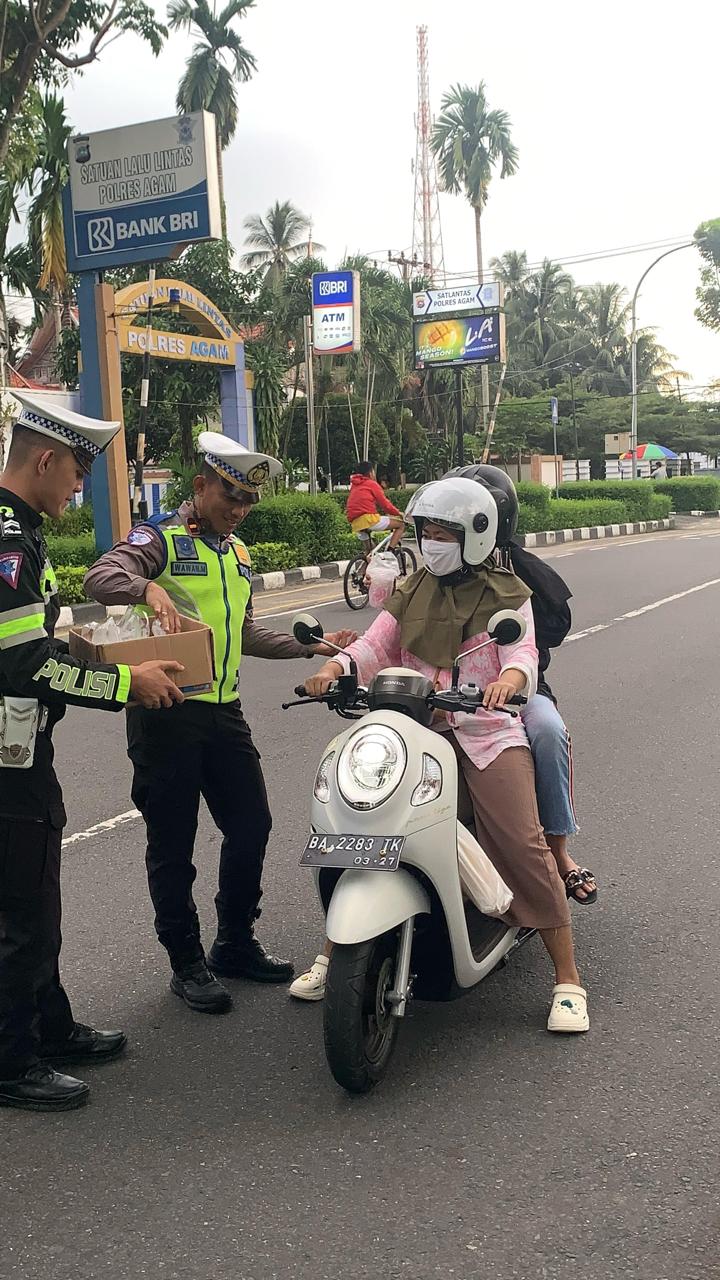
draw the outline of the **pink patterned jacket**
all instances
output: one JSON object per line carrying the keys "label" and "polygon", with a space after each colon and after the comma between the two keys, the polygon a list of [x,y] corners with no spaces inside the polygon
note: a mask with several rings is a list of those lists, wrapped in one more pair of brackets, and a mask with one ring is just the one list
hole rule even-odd
{"label": "pink patterned jacket", "polygon": [[[432,680],[436,687],[446,690],[451,685],[451,671],[436,669],[401,647],[399,623],[383,609],[370,627],[346,652],[357,664],[360,682],[366,686],[378,672],[388,667],[402,666],[418,672]],[[460,745],[479,770],[485,769],[505,748],[529,745],[521,720],[505,713],[481,711],[474,714],[459,713],[450,715],[434,727],[442,732],[452,727]],[[519,610],[527,621],[527,633],[521,642],[507,646],[491,645],[468,658],[461,666],[461,683],[474,683],[483,689],[510,667],[521,670],[526,677],[525,697],[531,697],[536,692],[538,661],[531,604],[528,599]],[[460,654],[489,638],[487,633],[481,633],[463,643]],[[335,660],[349,671],[349,659],[338,655]]]}

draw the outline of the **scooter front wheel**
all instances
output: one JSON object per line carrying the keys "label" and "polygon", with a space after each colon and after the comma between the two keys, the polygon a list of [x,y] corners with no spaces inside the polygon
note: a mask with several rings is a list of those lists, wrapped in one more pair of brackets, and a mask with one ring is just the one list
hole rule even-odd
{"label": "scooter front wheel", "polygon": [[394,988],[397,958],[398,937],[395,930],[365,942],[349,945],[334,945],[328,968],[324,1008],[324,1034],[326,1055],[332,1075],[340,1086],[354,1094],[368,1093],[383,1079],[392,1056],[399,1029],[399,1018],[392,1014],[386,995]]}

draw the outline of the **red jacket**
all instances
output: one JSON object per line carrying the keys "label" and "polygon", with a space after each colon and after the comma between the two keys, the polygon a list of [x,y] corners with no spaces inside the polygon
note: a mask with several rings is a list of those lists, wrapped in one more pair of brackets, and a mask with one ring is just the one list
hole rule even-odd
{"label": "red jacket", "polygon": [[363,515],[367,515],[379,511],[388,515],[398,515],[402,514],[386,497],[380,485],[369,476],[358,474],[352,474],[350,480],[351,487],[346,506],[346,513],[348,520],[352,521]]}

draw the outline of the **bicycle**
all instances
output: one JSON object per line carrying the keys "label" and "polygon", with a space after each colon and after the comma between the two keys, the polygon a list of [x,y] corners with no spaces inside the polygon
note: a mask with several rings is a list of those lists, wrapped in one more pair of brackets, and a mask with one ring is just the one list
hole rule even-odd
{"label": "bicycle", "polygon": [[372,558],[383,550],[391,550],[398,561],[401,577],[407,576],[417,570],[417,560],[413,551],[401,545],[390,549],[391,532],[373,548],[370,533],[365,532],[358,535],[361,542],[365,544],[367,549],[348,561],[343,580],[344,597],[349,608],[358,611],[366,607],[369,601],[369,587],[366,581],[367,569]]}

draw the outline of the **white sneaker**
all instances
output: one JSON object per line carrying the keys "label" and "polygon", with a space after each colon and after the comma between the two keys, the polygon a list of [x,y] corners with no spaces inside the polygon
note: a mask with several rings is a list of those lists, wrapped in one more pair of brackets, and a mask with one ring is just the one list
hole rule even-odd
{"label": "white sneaker", "polygon": [[324,955],[318,955],[311,969],[294,980],[289,989],[289,994],[295,998],[307,1001],[319,1001],[324,998],[328,964],[328,957]]}

